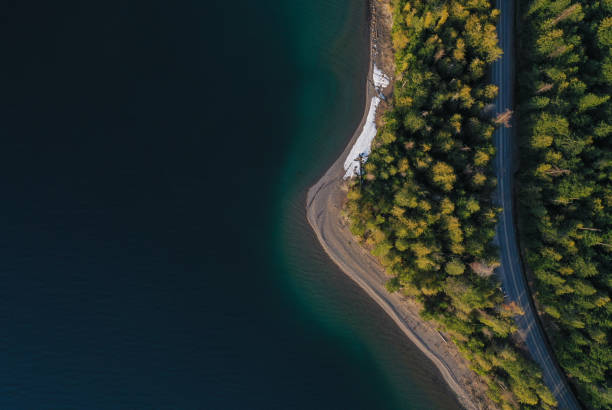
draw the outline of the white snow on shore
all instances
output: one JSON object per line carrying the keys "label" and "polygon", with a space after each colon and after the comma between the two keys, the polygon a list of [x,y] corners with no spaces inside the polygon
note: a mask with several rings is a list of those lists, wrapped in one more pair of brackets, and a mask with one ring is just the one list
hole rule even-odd
{"label": "white snow on shore", "polygon": [[389,85],[389,78],[375,65],[374,64],[373,71],[373,78],[374,84],[377,89],[383,89]]}
{"label": "white snow on shore", "polygon": [[345,161],[344,168],[346,171],[344,178],[345,180],[354,176],[359,175],[360,167],[359,157],[361,156],[364,163],[370,153],[372,143],[377,131],[375,121],[376,110],[381,100],[376,96],[371,99],[369,111],[362,131],[352,148]]}
{"label": "white snow on shore", "polygon": [[[355,142],[345,161],[344,166],[345,171],[344,180],[360,174],[360,163],[359,158],[361,157],[364,163],[371,151],[371,146],[377,132],[375,120],[377,107],[382,99],[375,95],[371,100],[369,109],[364,126],[359,136]],[[389,85],[389,78],[374,64],[373,71],[373,81],[377,92],[381,92],[385,87]]]}

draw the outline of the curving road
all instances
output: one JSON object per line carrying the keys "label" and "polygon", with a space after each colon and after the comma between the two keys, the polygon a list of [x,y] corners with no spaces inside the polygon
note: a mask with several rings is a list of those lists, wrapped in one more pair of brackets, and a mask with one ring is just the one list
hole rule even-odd
{"label": "curving road", "polygon": [[[514,222],[512,189],[514,166],[512,143],[514,136],[514,129],[500,126],[495,133],[494,138],[497,154],[495,163],[498,181],[498,187],[495,198],[498,204],[504,208],[500,216],[496,238],[500,248],[501,264],[497,271],[501,278],[504,291],[508,298],[517,303],[526,313],[517,318],[518,327],[534,360],[539,364],[542,369],[544,380],[553,393],[558,402],[559,408],[566,409],[581,409],[563,374],[557,365],[545,338],[534,308],[522,268],[517,242]],[[496,0],[496,7],[502,11],[498,27],[499,42],[505,54],[493,66],[493,81],[500,89],[495,102],[497,114],[513,108],[514,72],[513,68],[514,54],[514,25],[515,9],[514,0]]]}

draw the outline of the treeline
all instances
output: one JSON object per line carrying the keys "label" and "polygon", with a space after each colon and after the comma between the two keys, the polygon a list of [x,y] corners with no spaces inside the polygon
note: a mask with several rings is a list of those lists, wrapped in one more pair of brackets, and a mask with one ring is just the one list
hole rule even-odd
{"label": "treeline", "polygon": [[491,163],[495,153],[492,138],[496,126],[491,116],[491,105],[498,88],[486,82],[489,66],[502,55],[497,43],[496,24],[499,13],[488,0],[428,0],[418,1],[394,0],[393,40],[396,69],[394,94],[391,108],[386,112],[361,178],[356,179],[348,192],[347,213],[351,222],[351,229],[383,264],[392,278],[387,289],[411,296],[422,305],[421,317],[438,322],[442,330],[448,333],[475,370],[488,385],[490,397],[504,408],[530,407],[547,409],[556,404],[552,394],[543,383],[540,370],[516,344],[514,316],[522,313],[516,305],[505,303],[498,279],[491,275],[498,262],[497,250],[492,244],[499,211],[492,202],[496,182]]}
{"label": "treeline", "polygon": [[612,0],[522,0],[520,16],[521,20],[519,94],[521,168],[518,194],[521,225],[521,242],[526,262],[535,279],[536,298],[549,324],[551,340],[560,364],[576,388],[582,401],[592,408],[612,408],[611,376],[612,352],[611,340],[612,308],[610,293],[612,286],[612,159],[610,135],[612,131],[612,105],[610,98],[612,87]]}

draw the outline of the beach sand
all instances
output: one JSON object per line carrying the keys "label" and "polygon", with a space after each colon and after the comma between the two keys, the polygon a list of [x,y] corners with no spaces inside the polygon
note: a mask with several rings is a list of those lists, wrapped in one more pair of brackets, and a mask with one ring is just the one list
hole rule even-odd
{"label": "beach sand", "polygon": [[[390,294],[384,286],[388,278],[381,264],[351,234],[348,223],[341,213],[346,198],[348,182],[342,178],[345,174],[344,163],[355,142],[363,130],[372,99],[377,94],[371,81],[374,63],[381,68],[386,75],[393,74],[393,62],[390,37],[391,18],[389,0],[373,1],[372,3],[371,60],[368,75],[365,110],[361,121],[343,152],[318,182],[308,190],[306,204],[308,220],[325,251],[338,266],[376,301],[415,345],[434,363],[449,386],[454,391],[462,405],[468,409],[497,408],[486,396],[486,386],[475,372],[469,369],[468,364],[449,337],[439,332],[434,324],[420,319],[418,304],[398,293]],[[381,102],[377,115],[378,119],[386,106],[386,102]],[[392,82],[383,92],[388,96],[392,93]]]}

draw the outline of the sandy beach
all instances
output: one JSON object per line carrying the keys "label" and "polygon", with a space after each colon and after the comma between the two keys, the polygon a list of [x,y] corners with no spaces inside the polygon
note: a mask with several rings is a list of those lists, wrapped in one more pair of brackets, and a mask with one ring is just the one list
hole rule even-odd
{"label": "sandy beach", "polygon": [[[342,178],[345,174],[344,164],[350,151],[363,129],[372,99],[377,94],[371,81],[374,63],[390,76],[393,72],[390,36],[391,20],[389,0],[372,2],[371,58],[368,76],[364,113],[362,119],[343,152],[316,184],[309,189],[306,204],[308,220],[321,244],[330,258],[376,302],[380,305],[412,342],[435,364],[443,378],[458,397],[460,403],[467,409],[495,408],[494,404],[486,397],[486,386],[473,371],[469,369],[467,361],[462,358],[458,350],[448,337],[439,332],[433,323],[426,322],[420,318],[418,304],[397,293],[389,294],[384,286],[388,278],[382,266],[369,251],[360,245],[352,235],[341,211],[346,198],[347,182]],[[383,91],[388,97],[392,92],[392,83]],[[385,109],[384,101],[378,109],[377,118]]]}

